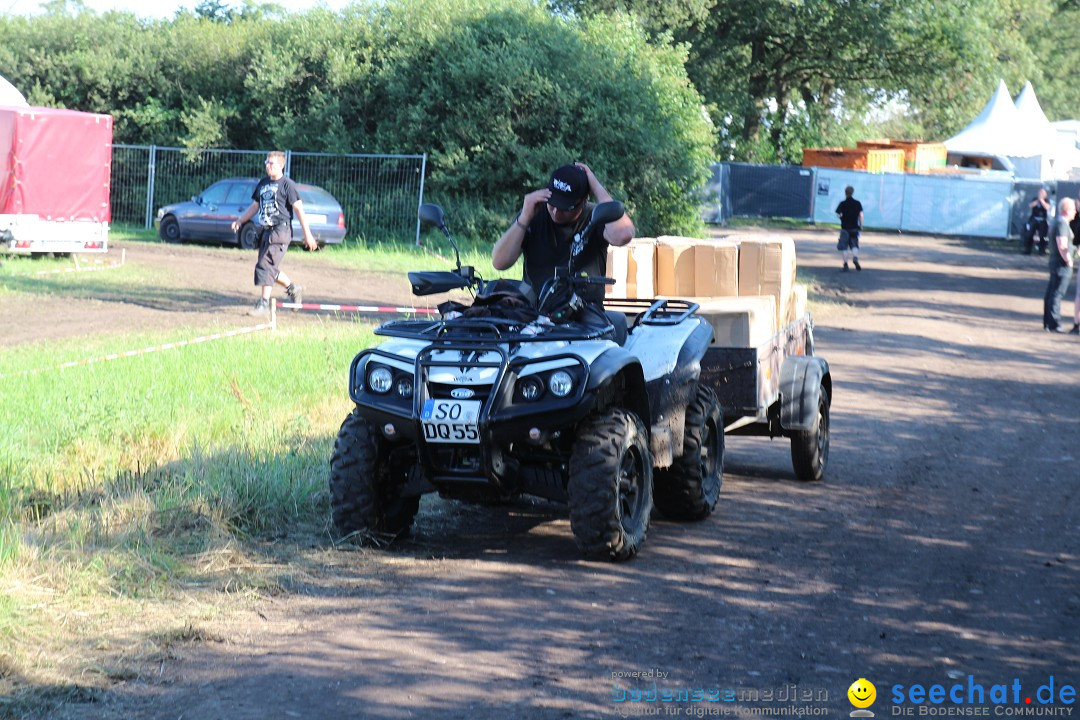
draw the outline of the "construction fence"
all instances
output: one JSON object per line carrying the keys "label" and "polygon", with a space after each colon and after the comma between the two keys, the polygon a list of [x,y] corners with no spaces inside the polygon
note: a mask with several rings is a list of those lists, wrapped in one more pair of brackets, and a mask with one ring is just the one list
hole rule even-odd
{"label": "construction fence", "polygon": [[[354,154],[331,154],[286,151],[285,173],[296,182],[320,186],[334,196],[343,207],[348,239],[377,242],[416,242],[419,236],[418,207],[423,201],[426,155]],[[264,175],[265,150],[188,149],[176,147],[113,145],[110,199],[112,222],[153,227],[159,207],[189,200],[217,180],[230,177],[260,178]]]}
{"label": "construction fence", "polygon": [[864,226],[868,228],[949,235],[995,238],[1014,238],[1019,236],[1030,214],[1029,204],[1040,187],[1045,187],[1053,200],[1059,197],[1077,197],[1080,183],[1063,181],[1043,183],[994,175],[927,175],[904,173],[872,173],[841,169],[792,166],[772,166],[737,163],[718,163],[713,166],[713,175],[707,188],[703,217],[708,223],[722,223],[733,217],[764,218],[789,218],[814,223],[834,224],[839,222],[834,210],[844,197],[844,188],[851,185],[864,210]]}

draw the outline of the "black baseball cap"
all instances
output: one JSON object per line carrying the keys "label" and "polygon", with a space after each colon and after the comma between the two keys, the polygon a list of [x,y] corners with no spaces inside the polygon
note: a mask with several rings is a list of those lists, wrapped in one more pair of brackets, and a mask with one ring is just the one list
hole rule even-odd
{"label": "black baseball cap", "polygon": [[588,195],[589,189],[588,177],[584,169],[574,164],[568,164],[560,167],[553,172],[548,185],[551,195],[548,204],[560,210],[572,210]]}

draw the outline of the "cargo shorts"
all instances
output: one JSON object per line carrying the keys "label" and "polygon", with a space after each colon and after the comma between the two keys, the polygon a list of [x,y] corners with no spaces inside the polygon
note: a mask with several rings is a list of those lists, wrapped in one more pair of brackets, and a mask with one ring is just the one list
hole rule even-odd
{"label": "cargo shorts", "polygon": [[254,274],[254,286],[270,286],[274,284],[281,271],[281,264],[292,238],[291,228],[287,223],[269,228],[260,229],[259,237],[260,241],[257,261]]}
{"label": "cargo shorts", "polygon": [[849,230],[841,229],[840,232],[837,245],[837,250],[842,251],[853,249],[858,249],[859,245],[859,240],[860,230],[854,229]]}

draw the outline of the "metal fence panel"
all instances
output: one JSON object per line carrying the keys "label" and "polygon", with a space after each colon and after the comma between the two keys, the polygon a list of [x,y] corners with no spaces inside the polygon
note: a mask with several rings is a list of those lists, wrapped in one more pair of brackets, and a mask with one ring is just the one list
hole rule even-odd
{"label": "metal fence panel", "polygon": [[414,240],[417,232],[417,212],[422,190],[423,156],[407,155],[335,155],[293,152],[291,156],[291,177],[298,182],[319,185],[336,197],[343,207],[349,238],[380,242],[387,241],[402,242]]}
{"label": "metal fence panel", "polygon": [[813,170],[799,166],[765,166],[736,163],[729,163],[730,180],[729,187],[730,208],[733,215],[745,217],[784,217],[810,220],[812,216],[813,186]]}
{"label": "metal fence panel", "polygon": [[[415,242],[419,229],[416,211],[422,199],[426,155],[340,155],[287,152],[286,174],[297,182],[320,186],[330,192],[342,204],[349,240]],[[151,227],[158,209],[165,205],[188,200],[217,180],[230,177],[263,177],[265,150],[188,149],[169,147],[114,145],[110,200],[113,222],[139,224]]]}
{"label": "metal fence panel", "polygon": [[907,175],[906,179],[902,230],[949,235],[1002,238],[1007,236],[1011,209],[1012,179],[973,178],[966,176],[937,176]]}
{"label": "metal fence panel", "polygon": [[147,215],[151,148],[146,146],[113,145],[110,186],[111,223],[145,224]]}
{"label": "metal fence panel", "polygon": [[836,207],[845,197],[845,186],[854,187],[853,196],[863,205],[864,227],[879,229],[900,229],[902,217],[906,176],[902,174],[888,174],[870,173],[832,168],[815,168],[816,173],[815,188],[816,199],[813,220],[819,223],[836,224],[840,221],[836,213]]}

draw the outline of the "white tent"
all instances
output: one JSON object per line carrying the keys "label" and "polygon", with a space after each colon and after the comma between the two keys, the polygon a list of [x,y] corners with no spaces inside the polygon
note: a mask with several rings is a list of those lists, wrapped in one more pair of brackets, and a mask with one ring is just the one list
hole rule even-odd
{"label": "white tent", "polygon": [[[1013,103],[1004,81],[1000,81],[996,91],[978,116],[960,133],[945,141],[951,164],[986,165],[986,161],[993,162],[993,167],[1011,170],[1016,178],[1048,180],[1068,177],[1073,167],[1080,166],[1080,155],[1075,146],[1067,142],[1048,121],[1029,81]],[[973,160],[984,159],[984,163]]]}
{"label": "white tent", "polygon": [[13,85],[0,75],[0,106],[28,106],[26,99]]}

